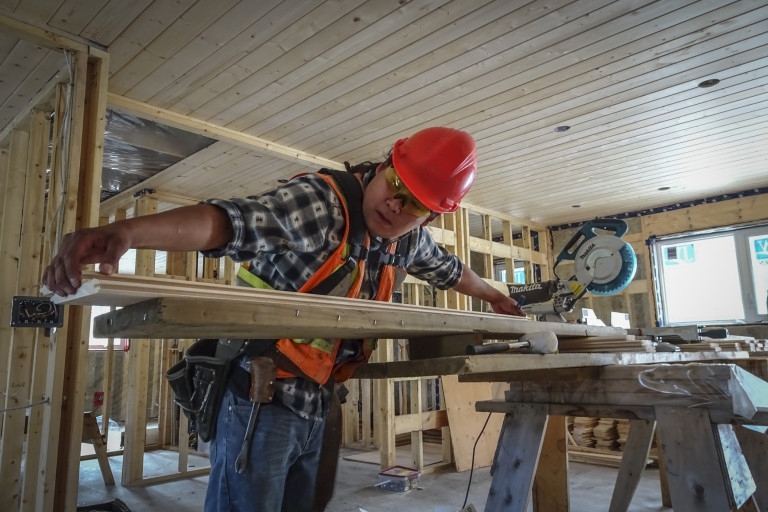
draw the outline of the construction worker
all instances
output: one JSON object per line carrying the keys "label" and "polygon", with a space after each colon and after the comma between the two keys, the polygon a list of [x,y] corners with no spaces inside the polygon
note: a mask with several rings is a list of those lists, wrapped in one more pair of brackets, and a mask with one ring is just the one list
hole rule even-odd
{"label": "construction worker", "polygon": [[[227,200],[211,199],[205,203],[74,232],[63,237],[61,248],[44,273],[43,282],[52,292],[64,296],[74,293],[81,283],[81,266],[98,262],[101,273],[110,274],[128,248],[173,251],[201,251],[208,257],[228,256],[245,264],[239,275],[249,285],[282,290],[321,293],[387,301],[405,271],[441,289],[451,289],[487,301],[496,313],[524,316],[516,302],[481,279],[475,272],[433,241],[425,226],[439,214],[455,212],[477,174],[475,141],[464,131],[434,126],[397,141],[385,161],[346,167],[349,173],[323,172],[304,175],[259,196]],[[222,397],[211,447],[211,468],[205,511],[313,512],[324,508],[330,496],[327,472],[320,465],[325,421],[334,402],[333,383],[348,379],[356,365],[366,361],[373,347],[370,340],[285,340],[250,340],[238,361],[266,354],[275,361],[278,373],[271,402],[260,407],[252,436],[246,436],[254,407],[247,394],[247,365],[235,364]],[[236,462],[246,444],[249,455],[245,469]],[[362,216],[362,238],[355,232]],[[319,472],[322,484],[316,499]],[[334,460],[338,451],[331,450],[329,457]]]}

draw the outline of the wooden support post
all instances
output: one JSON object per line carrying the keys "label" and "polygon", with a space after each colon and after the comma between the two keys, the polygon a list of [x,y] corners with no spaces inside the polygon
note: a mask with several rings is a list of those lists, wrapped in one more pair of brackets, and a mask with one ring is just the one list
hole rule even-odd
{"label": "wooden support post", "polygon": [[[25,191],[18,280],[18,294],[22,296],[37,296],[40,281],[43,244],[42,235],[45,229],[44,209],[46,189],[46,175],[49,153],[49,142],[51,123],[46,112],[34,110],[30,122],[30,139],[29,158]],[[14,366],[12,372],[22,376],[28,380],[29,390],[29,400],[34,403],[49,399],[45,392],[50,341],[41,329],[17,328],[13,340],[14,348],[21,356],[20,360],[10,361]],[[47,402],[26,410],[26,450],[23,456],[25,460],[22,496],[22,510],[30,509],[36,498],[36,478],[41,477],[44,471],[41,467],[40,455],[42,443],[44,410],[50,406]]]}
{"label": "wooden support post", "polygon": [[[411,432],[411,451],[413,467],[422,470],[424,467],[423,433],[420,429]],[[410,388],[412,400],[410,413],[421,415],[422,411],[421,383],[421,379],[412,380]],[[414,387],[416,388],[414,392]]]}
{"label": "wooden support post", "polygon": [[651,420],[630,420],[630,426],[610,506],[608,512],[623,512],[627,510],[639,483],[642,473],[646,466],[648,455],[653,439],[655,427],[655,422]]}
{"label": "wooden support post", "polygon": [[[63,195],[61,230],[56,233],[58,237],[74,229],[96,225],[98,218],[98,207],[103,155],[103,141],[106,105],[106,87],[108,72],[108,56],[100,52],[98,56],[89,57],[85,51],[74,55],[74,85],[71,95],[71,106],[62,115],[71,117],[67,156],[67,160],[62,162],[66,186]],[[90,308],[84,307],[69,307],[64,330],[57,335],[57,357],[63,357],[63,386],[58,382],[53,383],[53,407],[60,405],[62,410],[58,442],[58,453],[48,455],[48,468],[57,467],[55,490],[52,496],[46,496],[45,508],[50,509],[55,504],[68,510],[75,509],[78,487],[83,405],[80,399],[84,391],[87,347],[90,322]],[[52,422],[48,428],[58,428]],[[38,492],[39,497],[45,492]]]}
{"label": "wooden support post", "polygon": [[568,491],[568,463],[566,435],[567,426],[565,416],[549,416],[540,455],[532,492],[533,507],[535,512],[546,512],[551,511],[566,512],[570,511],[570,505]]}
{"label": "wooden support post", "polygon": [[760,512],[768,512],[768,436],[764,433],[760,433],[754,430],[744,427],[739,426],[734,429],[747,463],[757,486],[755,496],[757,503]]}
{"label": "wooden support post", "polygon": [[[375,381],[374,386],[378,406],[377,410],[376,433],[380,453],[381,467],[386,469],[395,465],[396,459],[395,429],[394,388],[394,379],[380,379]],[[378,354],[379,360],[392,361],[394,351],[393,340],[389,339],[379,340]]]}
{"label": "wooden support post", "polygon": [[[143,478],[143,462],[146,439],[147,411],[147,397],[149,385],[150,339],[131,339],[128,354],[127,388],[129,389],[127,405],[125,432],[125,443],[123,459],[122,484],[128,486],[139,483]],[[155,251],[149,250],[138,250],[136,256],[136,275],[153,275],[155,266]],[[135,217],[157,213],[157,201],[149,196],[142,196],[136,200]]]}
{"label": "wooden support post", "polygon": [[[722,470],[720,464],[724,463],[723,450],[725,450],[725,459],[737,460],[742,453],[734,451],[733,446],[723,445],[720,436],[713,430],[707,410],[702,409],[656,406],[655,410],[658,427],[662,434],[663,448],[672,503],[676,512],[717,512],[728,511],[743,504],[745,498],[741,499],[749,486],[748,482],[742,481],[744,491],[738,491],[734,494],[732,482],[723,480],[731,473]],[[752,481],[751,490],[755,488]],[[742,500],[735,502],[734,498]]]}
{"label": "wooden support post", "polygon": [[[29,379],[22,374],[29,373],[25,363],[30,361],[28,343],[14,339],[17,329],[11,328],[6,320],[0,324],[0,366],[0,409],[9,410],[2,415],[2,436],[0,440],[0,485],[4,490],[0,495],[0,510],[17,510],[20,499],[20,468],[22,464],[22,443],[18,441],[24,438],[26,410],[18,407],[29,404]],[[0,266],[5,276],[0,283],[0,295],[3,299],[0,305],[0,318],[10,318],[13,297],[17,292],[20,257],[19,242],[21,234],[25,179],[27,171],[27,158],[29,147],[29,132],[16,130],[11,134],[10,163],[4,207],[0,243]]]}
{"label": "wooden support post", "polygon": [[547,406],[540,404],[511,404],[511,411],[505,415],[503,425],[491,471],[493,476],[485,508],[485,512],[525,512],[527,506],[547,422]]}
{"label": "wooden support post", "polygon": [[83,423],[82,442],[88,442],[92,443],[95,451],[105,485],[114,485],[115,482],[107,456],[107,449],[100,431],[95,417],[89,412],[85,412],[83,419]]}

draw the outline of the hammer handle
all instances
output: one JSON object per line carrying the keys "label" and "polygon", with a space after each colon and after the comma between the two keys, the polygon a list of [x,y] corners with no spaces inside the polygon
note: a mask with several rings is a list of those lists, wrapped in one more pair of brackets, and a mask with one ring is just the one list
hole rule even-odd
{"label": "hammer handle", "polygon": [[492,343],[481,345],[471,345],[467,346],[466,353],[469,355],[477,355],[499,353],[506,352],[518,348],[530,348],[530,343],[526,341],[522,342],[504,342]]}

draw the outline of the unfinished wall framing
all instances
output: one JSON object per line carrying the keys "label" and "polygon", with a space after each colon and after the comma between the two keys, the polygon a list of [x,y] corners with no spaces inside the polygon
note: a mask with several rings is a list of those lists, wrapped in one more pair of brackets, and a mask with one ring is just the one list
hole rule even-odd
{"label": "unfinished wall framing", "polygon": [[[95,224],[102,154],[99,138],[103,133],[103,114],[106,103],[107,54],[82,42],[0,16],[0,29],[41,49],[40,68],[47,71],[36,76],[37,93],[0,134],[0,145],[4,150],[0,158],[2,229],[0,251],[5,278],[2,282],[0,309],[4,318],[11,318],[12,296],[38,296],[42,270],[59,242],[62,233]],[[0,390],[2,394],[2,430],[0,440],[0,510],[34,510],[75,509],[84,410],[78,397],[84,392],[86,346],[89,307],[72,307],[64,310],[65,326],[49,336],[42,328],[0,326]],[[55,62],[66,62],[62,69],[49,68]]]}

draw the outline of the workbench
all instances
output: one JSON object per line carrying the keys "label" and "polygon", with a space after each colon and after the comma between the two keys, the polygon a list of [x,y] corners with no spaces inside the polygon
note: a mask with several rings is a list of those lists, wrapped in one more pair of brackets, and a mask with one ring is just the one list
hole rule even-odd
{"label": "workbench", "polygon": [[[505,417],[492,468],[493,477],[485,512],[525,512],[531,498],[537,511],[567,510],[567,464],[562,420],[555,429],[547,430],[548,421],[567,416],[625,418],[630,420],[630,428],[609,512],[626,511],[645,465],[654,434],[661,438],[661,450],[672,504],[676,512],[720,512],[736,510],[753,498],[760,511],[768,510],[768,463],[764,456],[768,451],[768,441],[763,430],[756,432],[733,426],[768,425],[768,384],[735,364],[711,362],[727,355],[722,353],[699,353],[700,362],[685,362],[686,353],[666,354],[590,354],[592,367],[580,354],[544,355],[499,354],[429,361],[429,372],[441,368],[457,372],[460,381],[504,382],[509,386],[504,398],[476,403],[477,411],[503,413]],[[359,375],[374,378],[414,376],[425,370],[426,361],[369,364]],[[730,353],[736,360],[744,354]],[[645,355],[652,364],[642,364]],[[577,359],[583,366],[571,366]],[[536,468],[542,460],[547,467]]]}

